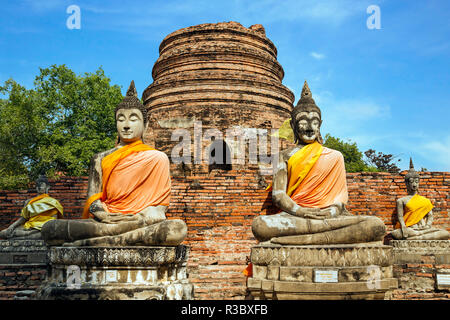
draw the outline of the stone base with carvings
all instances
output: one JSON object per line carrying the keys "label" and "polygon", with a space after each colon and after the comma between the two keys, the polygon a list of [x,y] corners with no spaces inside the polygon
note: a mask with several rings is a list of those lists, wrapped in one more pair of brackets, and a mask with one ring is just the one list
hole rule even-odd
{"label": "stone base with carvings", "polygon": [[47,256],[48,248],[45,244],[43,240],[12,240],[0,240],[0,265],[47,265]]}
{"label": "stone base with carvings", "polygon": [[52,247],[49,255],[51,270],[46,281],[38,291],[36,298],[40,299],[91,300],[89,299],[110,300],[172,300],[193,299],[193,285],[189,283],[186,270],[189,248],[181,245],[174,247],[137,247]]}
{"label": "stone base with carvings", "polygon": [[394,262],[394,276],[399,279],[399,288],[393,292],[392,299],[450,299],[450,240],[391,240],[390,244],[393,246]]}
{"label": "stone base with carvings", "polygon": [[393,246],[394,258],[394,264],[414,263],[418,263],[423,255],[430,256],[434,256],[436,264],[450,264],[450,240],[391,240],[389,244]]}
{"label": "stone base with carvings", "polygon": [[393,263],[392,247],[383,245],[377,244],[328,245],[314,246],[296,246],[258,245],[251,249],[251,261],[253,265],[253,276],[248,278],[247,286],[251,294],[255,299],[304,300],[318,299],[322,300],[335,299],[384,299],[386,292],[397,287],[397,280],[393,277],[392,261]]}

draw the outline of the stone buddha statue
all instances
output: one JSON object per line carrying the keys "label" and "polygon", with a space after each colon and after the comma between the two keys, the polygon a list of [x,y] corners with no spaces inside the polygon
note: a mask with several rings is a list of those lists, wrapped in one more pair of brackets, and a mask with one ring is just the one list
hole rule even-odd
{"label": "stone buddha statue", "polygon": [[313,99],[306,80],[297,106],[292,110],[290,124],[296,145],[280,152],[278,166],[274,171],[273,182],[271,187],[273,203],[280,209],[279,213],[272,215],[262,215],[254,219],[251,230],[258,241],[286,245],[305,245],[348,244],[381,241],[385,234],[385,226],[379,218],[372,216],[351,215],[345,208],[348,198],[345,167],[342,154],[338,151],[322,146],[323,141],[320,132],[320,127],[322,123],[321,111]]}
{"label": "stone buddha statue", "polygon": [[95,155],[90,163],[88,186],[88,199],[84,208],[83,219],[73,220],[57,220],[47,223],[42,230],[42,234],[45,241],[50,244],[57,245],[62,244],[70,246],[116,246],[139,245],[159,245],[174,246],[180,244],[187,235],[187,227],[183,220],[168,220],[165,215],[170,201],[171,187],[169,159],[165,153],[158,151],[142,142],[143,135],[147,125],[147,112],[144,106],[137,97],[134,81],[132,81],[124,99],[116,108],[115,113],[116,125],[119,138],[118,145],[114,148]]}
{"label": "stone buddha statue", "polygon": [[418,194],[420,178],[419,174],[415,171],[412,160],[410,158],[410,168],[408,172],[405,176],[405,182],[408,195],[396,200],[398,221],[395,227],[395,230],[391,232],[392,237],[397,240],[445,240],[449,239],[450,233],[446,230],[432,227],[433,217],[433,213],[432,211],[433,205],[429,199]]}
{"label": "stone buddha statue", "polygon": [[0,231],[0,238],[13,239],[41,239],[41,230],[44,224],[54,219],[61,218],[63,214],[63,208],[59,202],[59,201],[49,196],[48,194],[50,186],[49,182],[45,175],[40,175],[36,181],[36,188],[37,196],[26,201],[25,205],[21,211],[21,217],[14,222],[6,229]]}

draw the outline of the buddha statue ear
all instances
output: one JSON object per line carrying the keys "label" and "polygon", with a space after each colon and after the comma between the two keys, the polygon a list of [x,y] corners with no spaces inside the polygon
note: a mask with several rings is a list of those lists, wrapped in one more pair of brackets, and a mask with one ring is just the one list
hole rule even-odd
{"label": "buddha statue ear", "polygon": [[318,137],[317,138],[317,142],[321,144],[325,143],[324,142],[323,139],[321,135],[320,129],[322,122],[322,120],[320,120],[319,131]]}
{"label": "buddha statue ear", "polygon": [[144,136],[148,129],[149,125],[148,119],[147,121],[144,121],[144,129],[142,135],[141,140],[144,141]]}
{"label": "buddha statue ear", "polygon": [[320,132],[319,130],[319,134],[317,138],[317,142],[321,144],[325,143],[324,142]]}

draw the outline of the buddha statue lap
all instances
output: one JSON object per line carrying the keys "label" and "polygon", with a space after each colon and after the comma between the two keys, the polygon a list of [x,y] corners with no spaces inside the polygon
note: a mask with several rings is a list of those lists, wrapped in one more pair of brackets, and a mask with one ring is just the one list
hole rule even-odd
{"label": "buddha statue lap", "polygon": [[410,168],[408,172],[405,176],[405,182],[408,194],[407,196],[399,198],[396,202],[397,208],[397,213],[398,221],[395,226],[395,230],[391,232],[392,237],[397,240],[445,240],[449,239],[450,233],[446,230],[432,227],[433,219],[433,205],[429,199],[418,194],[420,178],[419,174],[415,171],[412,160],[410,158]]}
{"label": "buddha statue lap", "polygon": [[103,246],[152,245],[175,246],[183,241],[187,233],[187,227],[183,220],[168,220],[165,215],[170,201],[171,185],[169,159],[165,153],[158,151],[143,143],[142,139],[147,125],[147,113],[145,108],[137,97],[137,92],[132,81],[125,98],[116,108],[115,113],[116,124],[120,143],[113,149],[96,154],[91,161],[89,172],[88,191],[88,199],[84,208],[83,219],[73,220],[56,220],[46,224],[42,230],[43,237],[46,242],[53,245],[80,246]]}
{"label": "buddha statue lap", "polygon": [[40,175],[36,181],[36,188],[37,196],[26,201],[25,205],[21,211],[21,217],[14,222],[6,229],[0,231],[0,238],[11,239],[22,239],[20,240],[30,239],[41,240],[41,230],[44,224],[54,219],[61,218],[63,214],[63,208],[59,202],[59,201],[49,196],[48,194],[50,186],[48,179],[44,175]]}
{"label": "buddha statue lap", "polygon": [[316,245],[366,243],[370,242],[381,241],[385,234],[385,226],[379,218],[373,216],[351,215],[345,208],[348,198],[345,167],[342,154],[338,151],[322,146],[323,141],[320,133],[321,119],[321,112],[312,97],[308,86],[305,80],[300,100],[292,112],[290,122],[296,146],[284,150],[280,153],[278,165],[274,172],[271,189],[273,202],[282,212],[272,215],[261,215],[253,220],[252,229],[255,238],[261,242],[266,242],[284,245]]}

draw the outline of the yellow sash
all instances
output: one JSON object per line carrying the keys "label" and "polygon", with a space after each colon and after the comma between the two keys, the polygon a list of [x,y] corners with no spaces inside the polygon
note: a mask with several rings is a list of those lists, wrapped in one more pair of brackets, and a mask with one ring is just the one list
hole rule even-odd
{"label": "yellow sash", "polygon": [[59,202],[56,199],[52,198],[46,194],[42,194],[30,200],[30,202],[23,208],[21,212],[21,216],[27,220],[24,225],[24,228],[27,229],[34,228],[40,230],[45,223],[50,220],[55,219],[55,214],[62,218],[63,212],[63,208]]}
{"label": "yellow sash", "polygon": [[[433,206],[430,200],[425,197],[415,194],[407,203],[405,206],[403,218],[406,226],[408,227],[417,224],[421,220],[432,210]],[[400,228],[400,224],[398,221],[395,228]]]}
{"label": "yellow sash", "polygon": [[[310,171],[319,158],[323,150],[323,146],[316,141],[315,142],[307,145],[302,148],[289,158],[287,171],[288,175],[288,184],[286,192],[288,196],[291,196],[307,175]],[[272,190],[272,183],[271,183],[266,190]]]}
{"label": "yellow sash", "polygon": [[86,219],[90,216],[89,212],[89,208],[93,202],[99,199],[103,201],[106,200],[106,194],[105,190],[109,180],[109,178],[114,169],[121,160],[125,158],[132,153],[138,152],[142,151],[155,150],[155,149],[145,144],[140,140],[139,140],[115,151],[102,159],[101,168],[102,166],[102,191],[98,193],[93,195],[87,200],[83,211],[82,218]]}

